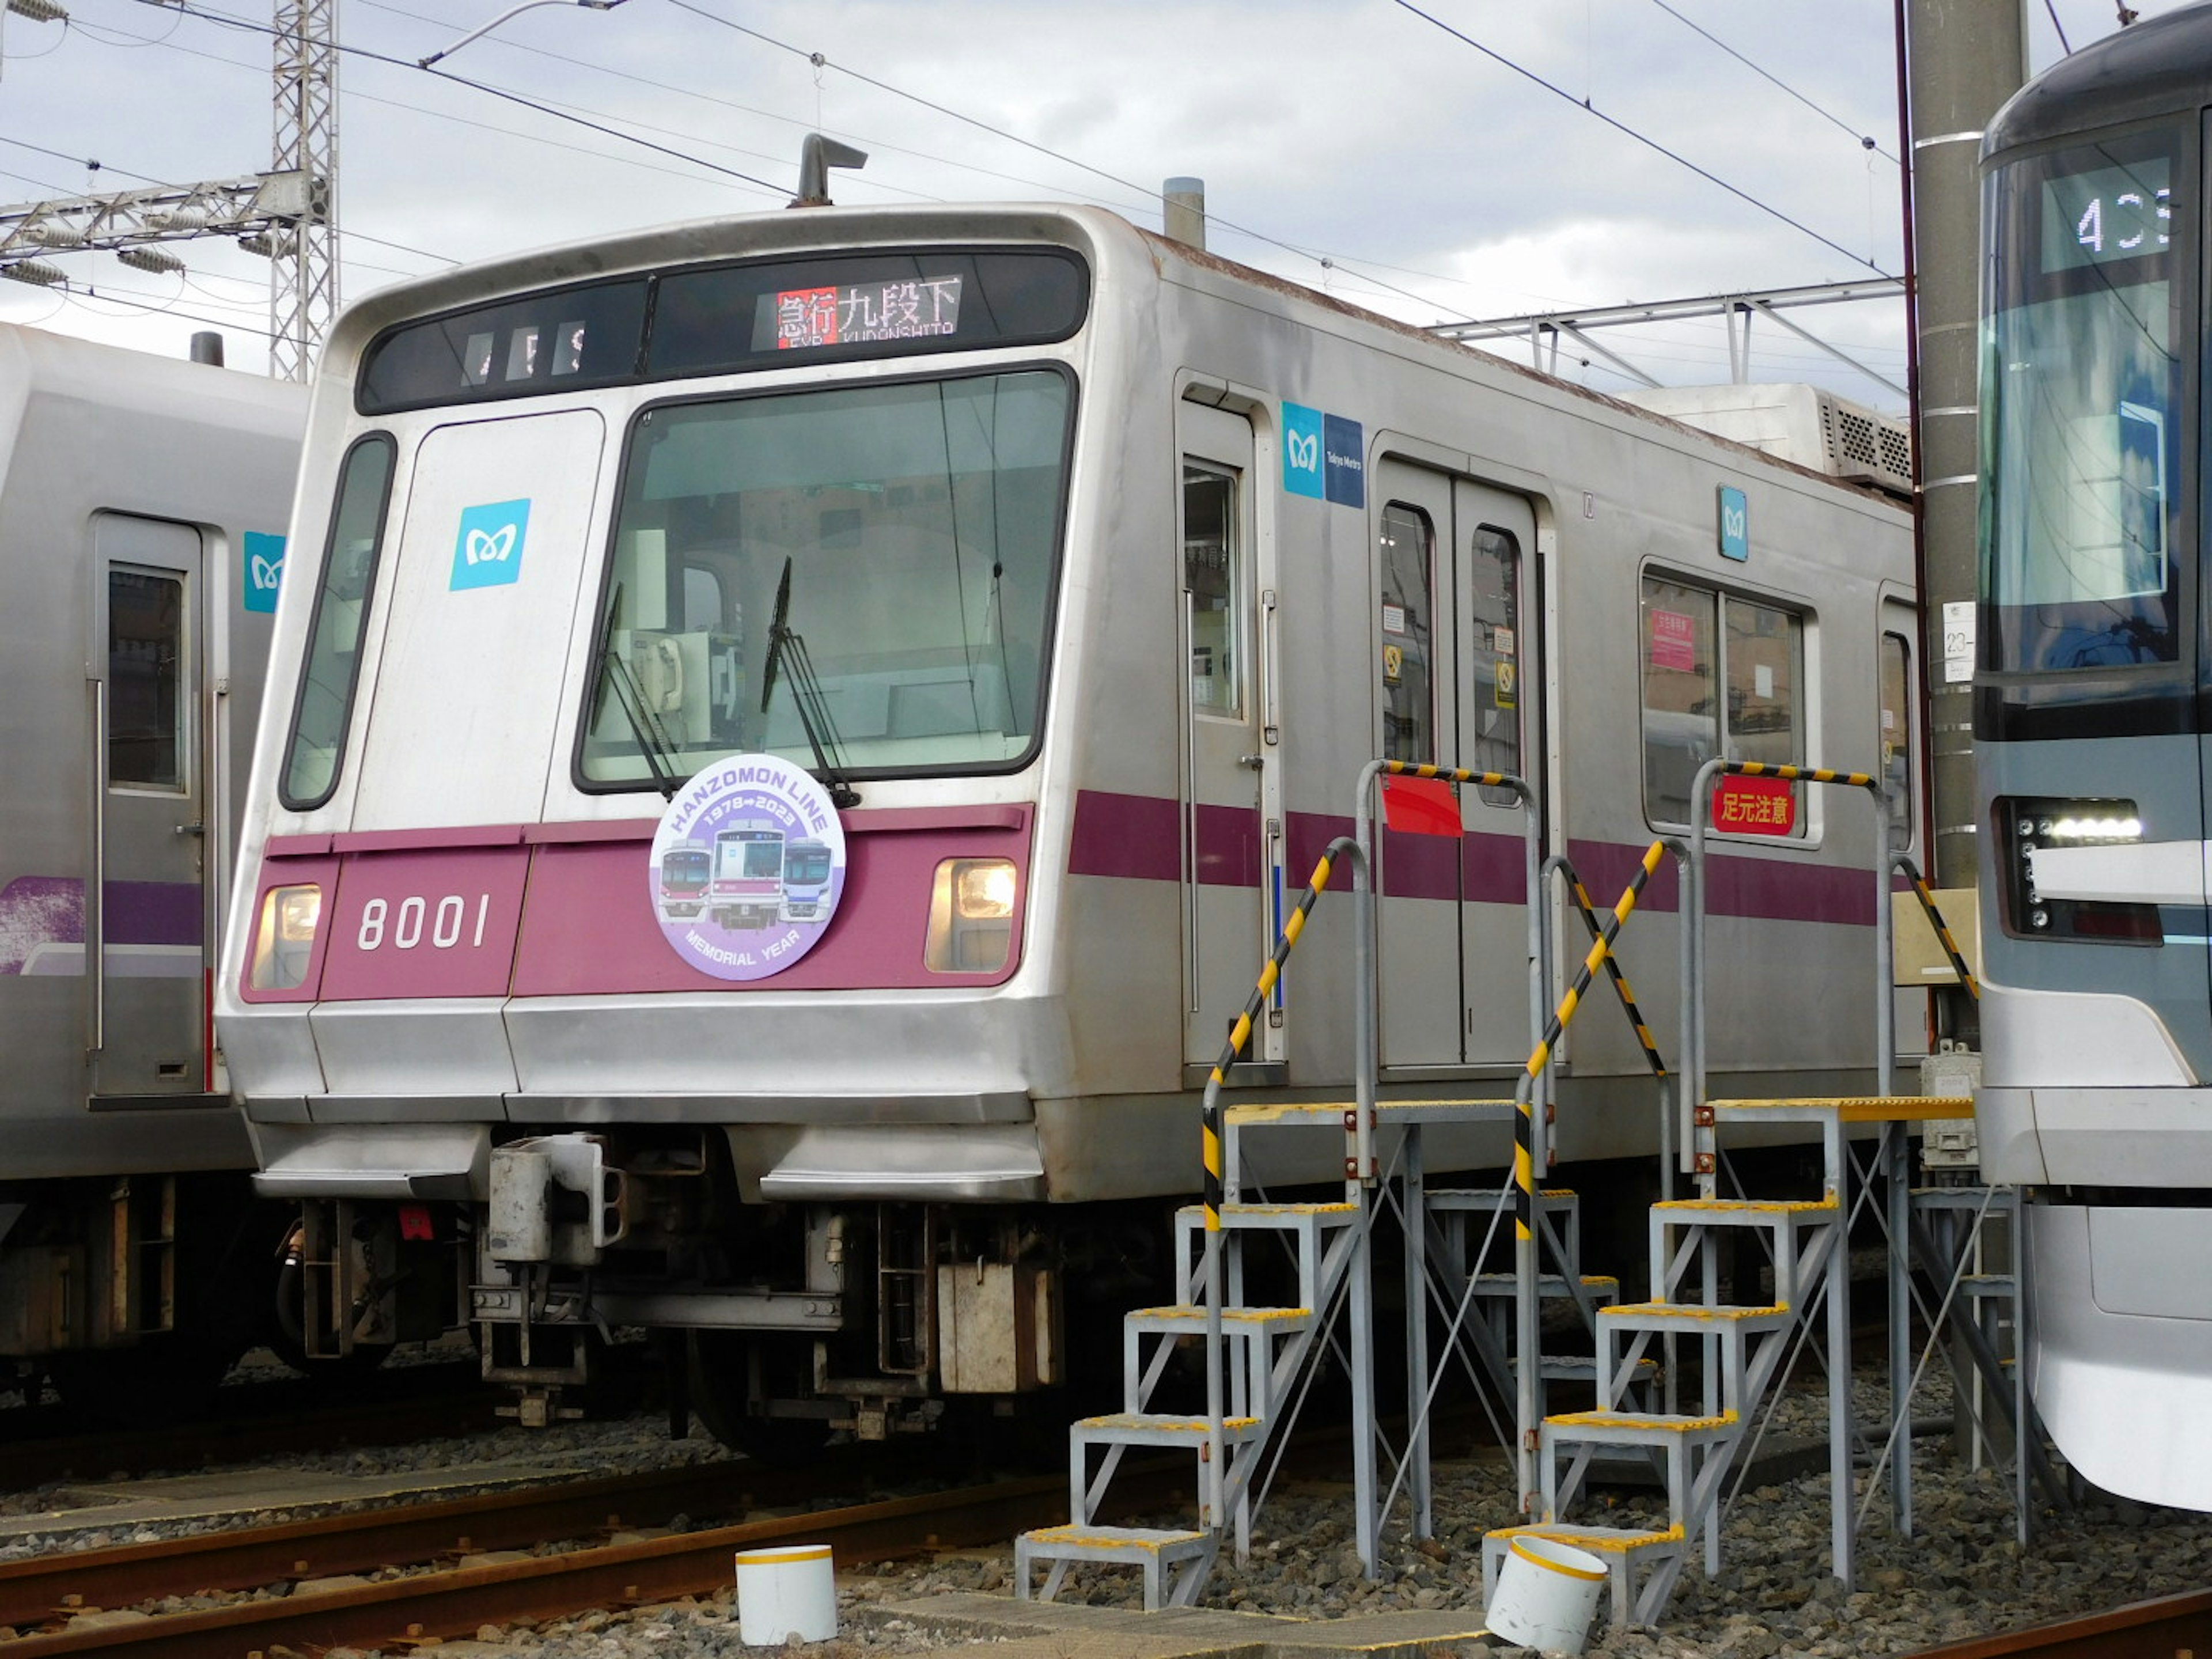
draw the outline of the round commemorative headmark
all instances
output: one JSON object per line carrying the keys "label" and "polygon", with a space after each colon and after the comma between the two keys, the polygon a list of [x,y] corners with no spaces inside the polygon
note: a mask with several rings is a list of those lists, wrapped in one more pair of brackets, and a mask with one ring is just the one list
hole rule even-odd
{"label": "round commemorative headmark", "polygon": [[648,877],[652,903],[663,935],[679,957],[710,975],[730,981],[767,978],[793,965],[818,942],[842,897],[847,860],[842,824],[826,793],[808,772],[769,754],[737,754],[706,766],[682,787],[665,808],[653,842]]}

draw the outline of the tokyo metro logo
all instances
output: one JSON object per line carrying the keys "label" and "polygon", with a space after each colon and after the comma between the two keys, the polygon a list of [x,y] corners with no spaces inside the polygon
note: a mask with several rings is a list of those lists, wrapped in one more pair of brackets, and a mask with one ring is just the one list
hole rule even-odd
{"label": "tokyo metro logo", "polygon": [[453,591],[515,583],[519,580],[531,502],[526,499],[471,507],[461,512],[449,586]]}

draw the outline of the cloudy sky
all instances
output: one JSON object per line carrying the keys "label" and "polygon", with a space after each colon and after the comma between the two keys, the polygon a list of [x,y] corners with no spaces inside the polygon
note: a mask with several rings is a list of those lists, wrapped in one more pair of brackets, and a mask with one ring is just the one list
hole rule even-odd
{"label": "cloudy sky", "polygon": [[[1418,0],[1427,18],[1399,0],[628,0],[604,14],[561,4],[527,11],[440,64],[479,88],[416,69],[414,62],[500,15],[510,0],[340,0],[342,292],[349,298],[441,264],[657,222],[779,209],[792,190],[800,136],[817,125],[872,152],[864,172],[836,175],[840,202],[1054,199],[1097,202],[1157,225],[1158,181],[1176,173],[1206,179],[1216,250],[1420,324],[1841,280],[1900,270],[1893,5],[1881,0]],[[268,0],[69,0],[67,24],[8,15],[0,45],[0,195],[9,202],[238,176],[270,165],[272,124]],[[181,276],[134,271],[104,253],[54,254],[69,293],[0,283],[0,318],[172,353],[210,323],[226,331],[235,366],[264,362],[268,265],[226,242],[176,245],[190,267]],[[1726,339],[1717,319],[1603,337],[1665,382],[1727,379]],[[1796,313],[1801,321],[1902,383],[1902,307],[1884,302]],[[2115,27],[2113,0],[2034,0],[2028,11],[2036,68]],[[1754,343],[1759,379],[1814,379],[1879,407],[1901,398],[1771,330]],[[1565,369],[1608,391],[1625,382],[1601,363]]]}

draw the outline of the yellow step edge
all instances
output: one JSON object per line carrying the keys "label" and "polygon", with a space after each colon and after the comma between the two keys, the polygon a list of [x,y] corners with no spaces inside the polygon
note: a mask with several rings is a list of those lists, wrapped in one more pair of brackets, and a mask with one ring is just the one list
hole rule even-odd
{"label": "yellow step edge", "polygon": [[[1267,1204],[1254,1204],[1239,1201],[1226,1202],[1220,1206],[1223,1216],[1312,1215],[1355,1212],[1358,1206],[1340,1200],[1333,1202]],[[1195,1217],[1203,1214],[1202,1206],[1186,1205],[1178,1211],[1181,1215]]]}
{"label": "yellow step edge", "polygon": [[1838,1202],[1833,1194],[1817,1200],[1759,1200],[1710,1198],[1659,1200],[1650,1206],[1654,1212],[1679,1212],[1760,1213],[1805,1213],[1837,1209]]}
{"label": "yellow step edge", "polygon": [[1609,1315],[1679,1316],[1702,1321],[1727,1322],[1790,1313],[1790,1304],[1781,1304],[1762,1306],[1733,1306],[1722,1308],[1664,1303],[1645,1303],[1610,1306],[1598,1310],[1601,1316]]}
{"label": "yellow step edge", "polygon": [[1486,1537],[1508,1539],[1518,1536],[1540,1536],[1595,1553],[1624,1553],[1657,1544],[1682,1541],[1686,1532],[1680,1523],[1658,1530],[1626,1535],[1578,1532],[1555,1523],[1540,1523],[1533,1525],[1495,1529],[1486,1534]]}
{"label": "yellow step edge", "polygon": [[[1167,1431],[1205,1431],[1209,1427],[1208,1419],[1202,1418],[1152,1418],[1133,1413],[1109,1413],[1077,1420],[1077,1428],[1102,1429],[1121,1427]],[[1252,1415],[1224,1418],[1224,1430],[1248,1429],[1256,1425],[1260,1420]]]}
{"label": "yellow step edge", "polygon": [[[1291,1116],[1325,1113],[1342,1113],[1358,1109],[1354,1100],[1297,1103],[1240,1103],[1226,1107],[1227,1120],[1239,1123],[1262,1123]],[[1376,1103],[1377,1115],[1419,1109],[1472,1107],[1514,1107],[1516,1103],[1511,1097],[1481,1097],[1383,1101]]]}
{"label": "yellow step edge", "polygon": [[1181,1544],[1200,1542],[1208,1535],[1203,1532],[1139,1528],[1110,1534],[1098,1534],[1069,1524],[1033,1530],[1026,1535],[1033,1541],[1048,1544],[1065,1544],[1098,1548],[1130,1547],[1154,1553]]}
{"label": "yellow step edge", "polygon": [[1973,1117],[1974,1105],[1972,1097],[1852,1096],[1726,1099],[1714,1099],[1707,1103],[1717,1111],[1797,1109],[1811,1114],[1832,1114],[1846,1123]]}
{"label": "yellow step edge", "polygon": [[[1261,1322],[1311,1317],[1311,1310],[1304,1308],[1224,1308],[1221,1316],[1225,1322]],[[1173,1305],[1133,1310],[1127,1315],[1127,1318],[1193,1319],[1202,1320],[1206,1313],[1205,1308],[1185,1305]]]}
{"label": "yellow step edge", "polygon": [[1691,1432],[1725,1427],[1739,1420],[1735,1411],[1725,1411],[1715,1416],[1690,1419],[1642,1416],[1613,1412],[1591,1411],[1550,1415],[1543,1419],[1547,1425],[1583,1427],[1603,1427],[1668,1432]]}

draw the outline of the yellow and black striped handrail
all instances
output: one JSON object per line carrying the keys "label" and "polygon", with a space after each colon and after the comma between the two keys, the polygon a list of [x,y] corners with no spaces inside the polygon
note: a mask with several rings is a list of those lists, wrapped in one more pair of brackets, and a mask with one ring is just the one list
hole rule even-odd
{"label": "yellow and black striped handrail", "polygon": [[[1664,1081],[1668,1075],[1666,1066],[1616,956],[1608,951],[1602,963],[1656,1080]],[[1571,866],[1562,859],[1559,865],[1567,877],[1573,902],[1594,943],[1603,936],[1592,902],[1583,884]]]}
{"label": "yellow and black striped handrail", "polygon": [[1209,1078],[1203,1110],[1204,1207],[1205,1230],[1218,1232],[1225,1186],[1224,1163],[1224,1135],[1219,1092],[1228,1073],[1248,1042],[1255,1023],[1304,930],[1308,915],[1331,878],[1334,861],[1343,849],[1357,848],[1349,837],[1338,837],[1325,848],[1304,892],[1285,923],[1267,962],[1264,964],[1253,993],[1236,1022]]}
{"label": "yellow and black striped handrail", "polygon": [[1900,854],[1893,856],[1893,867],[1905,874],[1924,913],[1961,984],[1974,999],[1978,1001],[1978,985],[1942,915],[1931,889],[1910,858]]}
{"label": "yellow and black striped handrail", "polygon": [[1612,947],[1665,851],[1666,842],[1655,840],[1639,862],[1638,868],[1593,943],[1571,983],[1529,1056],[1516,1085],[1514,1158],[1516,1241],[1534,1239],[1540,1173],[1534,1167],[1534,1091],[1552,1051],[1574,1017],[1599,968],[1609,960]]}

